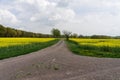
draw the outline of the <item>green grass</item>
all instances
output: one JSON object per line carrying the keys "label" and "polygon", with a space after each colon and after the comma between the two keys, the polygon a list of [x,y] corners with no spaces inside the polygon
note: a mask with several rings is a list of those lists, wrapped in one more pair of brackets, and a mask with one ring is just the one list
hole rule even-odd
{"label": "green grass", "polygon": [[54,40],[47,42],[41,42],[43,43],[38,42],[29,44],[16,46],[2,47],[0,49],[0,60],[3,59],[17,56],[27,54],[35,51],[40,50],[47,47],[52,45],[58,42],[60,40],[57,39],[55,40]]}
{"label": "green grass", "polygon": [[70,50],[76,54],[84,56],[100,57],[114,58],[120,58],[120,47],[116,47],[102,46],[101,47],[88,45],[81,45],[74,41],[69,40],[71,41],[66,41],[67,44]]}

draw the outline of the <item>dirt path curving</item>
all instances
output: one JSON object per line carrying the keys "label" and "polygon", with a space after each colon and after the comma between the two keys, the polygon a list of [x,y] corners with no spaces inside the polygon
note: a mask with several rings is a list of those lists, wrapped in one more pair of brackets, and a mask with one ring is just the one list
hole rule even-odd
{"label": "dirt path curving", "polygon": [[64,41],[61,41],[51,47],[29,54],[17,57],[7,59],[3,60],[0,60],[0,80],[120,80],[120,59],[104,58],[97,58],[81,56],[76,55],[69,51]]}

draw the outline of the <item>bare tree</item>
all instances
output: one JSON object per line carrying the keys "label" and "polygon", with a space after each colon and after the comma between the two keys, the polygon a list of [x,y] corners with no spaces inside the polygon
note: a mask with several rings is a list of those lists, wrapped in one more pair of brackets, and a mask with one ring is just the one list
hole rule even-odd
{"label": "bare tree", "polygon": [[69,38],[72,32],[64,30],[63,33],[66,38],[66,40],[69,40]]}

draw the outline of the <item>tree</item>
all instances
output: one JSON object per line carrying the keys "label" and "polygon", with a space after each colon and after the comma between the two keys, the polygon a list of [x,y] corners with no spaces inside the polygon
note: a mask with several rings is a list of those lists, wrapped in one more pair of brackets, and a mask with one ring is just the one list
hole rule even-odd
{"label": "tree", "polygon": [[56,38],[57,38],[61,36],[61,33],[59,29],[57,29],[53,28],[51,31],[52,35]]}
{"label": "tree", "polygon": [[[15,28],[6,27],[0,24],[0,37],[37,37],[41,38],[42,37],[46,38],[49,37],[54,37],[52,35],[46,34],[37,33],[31,32],[21,30],[13,29]],[[58,31],[56,36],[57,37],[60,35],[60,31],[58,30],[59,31],[59,35],[58,36]]]}
{"label": "tree", "polygon": [[80,38],[85,38],[85,36],[81,35],[77,36]]}
{"label": "tree", "polygon": [[6,36],[9,37],[16,37],[17,36],[17,32],[13,29],[8,27],[6,28],[7,30]]}
{"label": "tree", "polygon": [[69,40],[69,38],[72,32],[67,31],[63,31],[63,33],[66,38],[66,40]]}
{"label": "tree", "polygon": [[22,31],[20,30],[16,30],[17,34],[17,37],[21,37],[22,33]]}
{"label": "tree", "polygon": [[91,38],[94,39],[111,39],[112,37],[111,36],[103,35],[92,35]]}
{"label": "tree", "polygon": [[4,26],[0,25],[0,37],[4,37],[7,30],[6,29]]}
{"label": "tree", "polygon": [[77,38],[78,36],[78,34],[74,33],[73,33],[71,37],[73,38]]}

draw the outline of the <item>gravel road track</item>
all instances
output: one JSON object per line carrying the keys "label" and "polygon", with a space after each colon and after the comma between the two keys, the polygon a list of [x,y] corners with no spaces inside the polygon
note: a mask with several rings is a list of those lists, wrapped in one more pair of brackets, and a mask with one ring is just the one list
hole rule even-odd
{"label": "gravel road track", "polygon": [[16,57],[2,60],[0,60],[0,80],[120,80],[120,59],[104,58],[98,58],[92,57],[80,56],[76,55],[69,51],[64,41],[59,41],[58,43],[52,46],[33,53]]}

